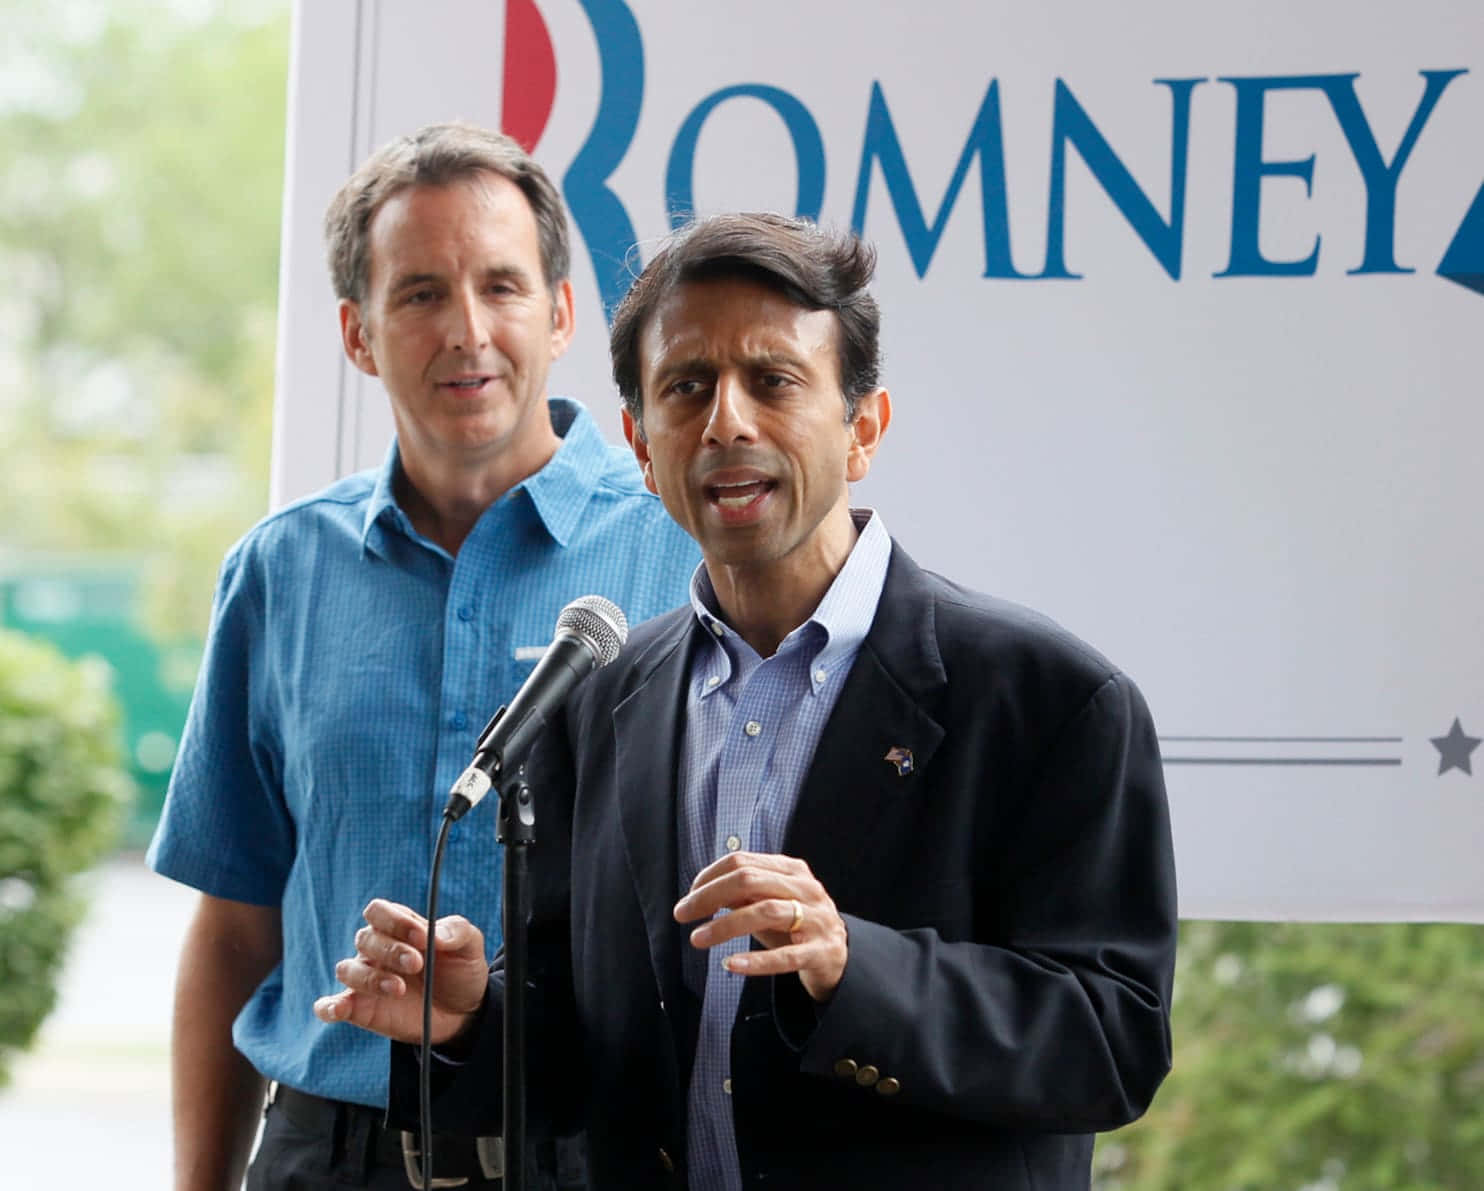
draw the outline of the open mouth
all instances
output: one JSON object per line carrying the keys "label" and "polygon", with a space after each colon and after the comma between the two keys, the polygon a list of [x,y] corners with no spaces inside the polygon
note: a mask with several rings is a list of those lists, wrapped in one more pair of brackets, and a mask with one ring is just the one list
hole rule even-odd
{"label": "open mouth", "polygon": [[750,480],[744,482],[706,485],[706,498],[725,515],[744,513],[758,506],[777,485],[774,480]]}

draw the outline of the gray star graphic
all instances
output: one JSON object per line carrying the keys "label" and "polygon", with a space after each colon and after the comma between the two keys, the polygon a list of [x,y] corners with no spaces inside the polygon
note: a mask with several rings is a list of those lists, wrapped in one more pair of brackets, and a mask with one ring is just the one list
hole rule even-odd
{"label": "gray star graphic", "polygon": [[1468,775],[1472,774],[1470,756],[1481,742],[1481,738],[1469,736],[1463,731],[1459,718],[1456,716],[1447,735],[1430,738],[1433,745],[1438,749],[1440,756],[1438,774],[1441,775],[1451,769],[1458,768]]}

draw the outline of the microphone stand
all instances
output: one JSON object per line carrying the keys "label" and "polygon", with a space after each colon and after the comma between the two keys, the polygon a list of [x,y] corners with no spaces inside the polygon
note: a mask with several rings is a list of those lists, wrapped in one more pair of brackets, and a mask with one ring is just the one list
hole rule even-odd
{"label": "microphone stand", "polygon": [[504,1191],[526,1191],[526,989],[528,965],[528,928],[531,909],[529,849],[535,838],[535,802],[521,769],[512,780],[501,785],[496,841],[506,849],[502,881],[502,921],[505,984],[503,1030],[503,1109]]}

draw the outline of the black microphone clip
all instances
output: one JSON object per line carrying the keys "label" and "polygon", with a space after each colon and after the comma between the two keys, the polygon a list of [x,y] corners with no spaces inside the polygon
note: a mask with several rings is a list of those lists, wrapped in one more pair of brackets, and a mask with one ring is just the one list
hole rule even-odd
{"label": "black microphone clip", "polygon": [[[502,705],[490,719],[478,737],[474,757],[469,766],[464,770],[451,788],[444,816],[454,822],[461,818],[490,792],[493,787],[495,775],[488,771],[488,765],[480,763],[485,759],[481,755],[496,725],[508,709],[508,705]],[[499,761],[497,757],[494,768],[498,771]]]}

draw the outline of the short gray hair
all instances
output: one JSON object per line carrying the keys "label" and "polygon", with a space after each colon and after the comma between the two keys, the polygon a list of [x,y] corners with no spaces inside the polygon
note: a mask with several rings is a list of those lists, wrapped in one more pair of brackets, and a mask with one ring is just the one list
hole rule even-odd
{"label": "short gray hair", "polygon": [[539,164],[511,137],[472,124],[457,122],[431,125],[386,143],[361,165],[333,197],[324,218],[324,234],[331,278],[337,298],[363,302],[369,285],[370,262],[369,233],[374,216],[388,200],[414,186],[446,186],[487,173],[504,177],[519,187],[529,203],[537,223],[543,276],[551,289],[570,275],[570,251],[566,214],[557,190]]}

